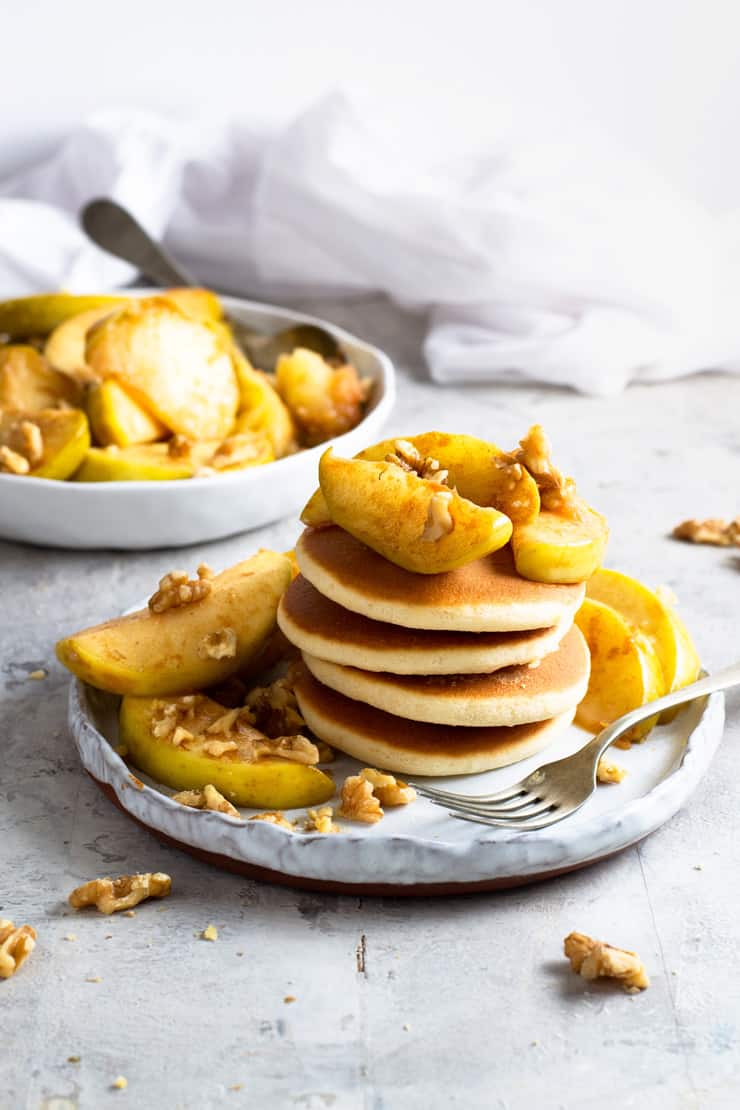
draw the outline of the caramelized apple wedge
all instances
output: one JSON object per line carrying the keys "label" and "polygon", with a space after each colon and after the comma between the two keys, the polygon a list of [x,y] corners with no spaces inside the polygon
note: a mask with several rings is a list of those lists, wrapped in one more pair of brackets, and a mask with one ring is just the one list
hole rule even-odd
{"label": "caramelized apple wedge", "polygon": [[[652,643],[612,607],[587,597],[574,619],[588,643],[591,657],[591,671],[587,693],[576,711],[576,723],[596,733],[627,712],[659,697],[665,692],[663,675],[657,653]],[[644,738],[656,722],[657,717],[651,717],[625,734],[623,740],[634,741]]]}
{"label": "caramelized apple wedge", "polygon": [[[237,805],[278,810],[314,805],[327,801],[334,793],[336,788],[332,778],[311,764],[266,756],[255,759],[255,746],[247,726],[243,737],[232,729],[225,736],[207,730],[229,715],[227,708],[201,694],[188,699],[192,704],[182,727],[189,737],[183,742],[173,743],[174,729],[166,732],[167,713],[178,710],[177,703],[163,702],[155,698],[124,696],[120,707],[119,736],[133,765],[159,783],[177,790],[198,789],[210,783]],[[271,741],[265,740],[264,747],[269,751]]]}
{"label": "caramelized apple wedge", "polygon": [[193,478],[194,465],[188,458],[180,459],[171,457],[166,443],[155,443],[120,447],[113,445],[106,447],[91,447],[86,453],[82,464],[73,479],[78,482],[149,481],[160,481]]}
{"label": "caramelized apple wedge", "polygon": [[599,566],[603,558],[608,539],[608,528],[604,517],[580,501],[576,515],[566,515],[556,512],[542,510],[533,522],[514,526],[512,538],[512,549],[517,571],[521,576],[535,581],[566,584],[577,583],[589,579]]}
{"label": "caramelized apple wedge", "polygon": [[53,366],[81,385],[98,380],[96,375],[86,363],[85,353],[87,333],[98,323],[124,305],[127,301],[123,299],[115,303],[91,308],[73,315],[55,327],[47,339],[44,350],[45,356]]}
{"label": "caramelized apple wedge", "polygon": [[333,521],[393,563],[416,573],[433,574],[454,569],[503,547],[511,536],[511,520],[496,509],[479,507],[442,483],[422,478],[393,463],[340,459],[329,449],[322,456],[319,467],[320,486]]}
{"label": "caramelized apple wedge", "polygon": [[124,389],[116,380],[91,383],[86,392],[86,409],[93,436],[97,444],[104,447],[112,445],[122,447],[156,442],[167,435],[167,428]]}
{"label": "caramelized apple wedge", "polygon": [[81,391],[78,385],[68,377],[50,366],[44,357],[33,347],[19,344],[0,347],[0,408],[14,409],[31,413],[58,407],[79,407],[81,403]]}
{"label": "caramelized apple wedge", "polygon": [[[437,463],[440,471],[448,471],[448,485],[456,489],[460,496],[484,507],[493,507],[508,516],[514,525],[531,521],[536,517],[540,506],[540,498],[536,482],[524,467],[511,463],[508,456],[496,445],[470,435],[433,432],[412,436],[386,439],[358,453],[355,458],[370,461],[382,461],[399,453],[412,459],[406,465],[424,468],[425,464]],[[302,523],[312,526],[331,523],[325,500],[319,488],[310,498],[301,515]]]}
{"label": "caramelized apple wedge", "polygon": [[67,319],[80,313],[92,309],[112,308],[121,302],[120,296],[110,294],[96,295],[76,295],[65,293],[53,293],[41,294],[0,302],[0,334],[8,335],[12,339],[46,335]]}
{"label": "caramelized apple wedge", "polygon": [[367,396],[368,384],[360,379],[354,367],[347,363],[335,367],[317,352],[306,348],[298,347],[289,354],[279,355],[276,366],[276,383],[278,391],[288,407],[301,431],[302,441],[309,446],[318,444],[350,430],[361,420]]}
{"label": "caramelized apple wedge", "polygon": [[233,355],[240,393],[240,403],[232,434],[257,433],[267,437],[271,442],[275,458],[281,458],[297,450],[297,430],[291,413],[265,374],[254,369],[235,346]]}
{"label": "caramelized apple wedge", "polygon": [[[28,413],[9,410],[0,413],[0,447],[6,448],[26,464],[15,473],[27,474],[32,477],[60,480],[70,477],[78,468],[85,457],[90,445],[89,427],[85,414],[77,409],[51,409]],[[4,465],[0,459],[0,469],[13,471],[12,467]]]}
{"label": "caramelized apple wedge", "polygon": [[222,325],[198,322],[166,297],[153,297],[134,302],[97,324],[87,335],[85,361],[101,379],[114,378],[172,431],[192,439],[222,439],[231,431],[239,402],[239,393],[228,338]]}
{"label": "caramelized apple wedge", "polygon": [[[76,676],[91,685],[113,693],[158,696],[173,695],[214,685],[249,665],[258,656],[274,626],[279,599],[290,582],[292,573],[290,560],[277,552],[263,551],[211,578],[211,590],[199,601],[153,613],[149,608],[101,624],[60,640],[56,649],[58,659]],[[228,648],[219,648],[219,636]]]}

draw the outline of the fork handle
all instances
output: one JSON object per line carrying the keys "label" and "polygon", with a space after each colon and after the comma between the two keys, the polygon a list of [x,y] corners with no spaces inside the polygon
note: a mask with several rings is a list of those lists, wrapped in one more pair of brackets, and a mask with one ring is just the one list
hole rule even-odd
{"label": "fork handle", "polygon": [[627,730],[656,714],[709,694],[740,685],[740,661],[731,666],[639,707],[625,714],[600,732],[586,748],[593,746],[595,755],[600,756],[611,743]]}

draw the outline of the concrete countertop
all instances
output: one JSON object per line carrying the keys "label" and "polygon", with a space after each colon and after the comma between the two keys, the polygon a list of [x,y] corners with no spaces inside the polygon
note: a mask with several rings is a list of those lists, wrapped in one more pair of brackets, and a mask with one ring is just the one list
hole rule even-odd
{"label": "concrete countertop", "polygon": [[[579,873],[509,893],[416,901],[319,896],[259,884],[213,870],[163,846],[113,808],[81,771],[65,722],[68,677],[53,657],[57,637],[107,617],[147,594],[164,571],[205,558],[218,569],[262,546],[290,547],[299,529],[294,520],[260,532],[181,552],[62,552],[0,543],[0,916],[37,928],[37,949],[16,977],[0,983],[0,1109],[93,1110],[111,1105],[141,1108],[299,1107],[303,1110],[421,1110],[436,1108],[736,1107],[740,1102],[737,855],[740,831],[736,761],[740,697],[729,694],[726,739],[705,781],[685,810],[636,849]],[[612,525],[608,563],[648,582],[670,585],[710,671],[739,658],[740,552],[678,544],[666,535],[685,516],[735,515],[740,509],[739,378],[713,374],[664,385],[634,387],[616,399],[597,399],[531,386],[440,389],[426,382],[418,357],[421,322],[371,301],[317,310],[387,349],[400,368],[399,403],[387,430],[400,434],[436,428],[479,434],[509,446],[535,421],[545,424],[562,464]],[[648,967],[653,986],[639,997],[573,976],[561,954],[563,937],[573,928],[638,951]],[[68,892],[86,878],[159,869],[173,875],[173,896],[141,905],[134,917],[75,914],[65,905]],[[209,922],[220,930],[215,944],[198,938]],[[128,1078],[126,1091],[111,1087],[119,1074]],[[40,667],[49,673],[43,682],[28,679]]]}

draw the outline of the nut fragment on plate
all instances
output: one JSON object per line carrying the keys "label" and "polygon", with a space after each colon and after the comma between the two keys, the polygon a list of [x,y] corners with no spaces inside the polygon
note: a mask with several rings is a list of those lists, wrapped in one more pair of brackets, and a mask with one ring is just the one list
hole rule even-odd
{"label": "nut fragment on plate", "polygon": [[602,756],[597,767],[597,782],[604,784],[617,784],[623,781],[627,774],[626,769],[612,762],[607,758]]}
{"label": "nut fragment on plate", "polygon": [[293,831],[295,830],[295,824],[287,819],[281,811],[271,811],[257,814],[250,817],[249,821],[263,821]]}
{"label": "nut fragment on plate", "polygon": [[239,810],[211,784],[207,784],[201,789],[185,790],[173,795],[172,800],[178,803],[191,808],[220,812],[230,816],[240,818]]}
{"label": "nut fragment on plate", "polygon": [[5,979],[10,978],[22,965],[34,949],[37,935],[33,927],[29,925],[15,926],[12,921],[5,919],[0,919],[0,978]]}
{"label": "nut fragment on plate", "polygon": [[415,473],[421,478],[435,481],[442,484],[447,483],[448,471],[441,469],[439,461],[429,456],[423,456],[415,445],[406,439],[398,439],[394,441],[394,452],[388,453],[385,457],[385,461],[394,463],[406,471]]}
{"label": "nut fragment on plate", "polygon": [[303,831],[308,832],[318,832],[324,834],[340,833],[341,829],[333,820],[333,808],[330,806],[324,806],[318,809],[308,809],[307,816],[303,826]]}
{"label": "nut fragment on plate", "polygon": [[417,799],[416,791],[405,782],[390,774],[371,768],[364,768],[360,773],[360,777],[371,783],[373,790],[381,805],[394,806],[406,805]]}
{"label": "nut fragment on plate", "polygon": [[384,815],[379,799],[375,796],[372,784],[367,780],[358,775],[346,777],[341,790],[341,804],[338,815],[347,819],[367,823],[376,823],[381,820]]}
{"label": "nut fragment on plate", "polygon": [[689,519],[677,525],[673,530],[672,534],[674,538],[698,544],[706,544],[718,546],[740,546],[740,515],[730,522],[719,518],[712,518],[704,520]]}
{"label": "nut fragment on plate", "polygon": [[620,981],[627,993],[635,993],[648,987],[651,983],[644,966],[637,954],[631,951],[620,949],[577,932],[572,932],[564,939],[564,954],[570,961],[572,970],[588,980],[604,977]]}
{"label": "nut fragment on plate", "polygon": [[206,564],[201,564],[197,569],[197,579],[190,580],[186,571],[182,570],[174,570],[165,575],[160,579],[157,590],[150,598],[148,602],[149,609],[154,613],[162,613],[170,609],[192,604],[203,599],[211,592],[212,586],[211,580],[214,576],[212,569]]}
{"label": "nut fragment on plate", "polygon": [[107,877],[92,880],[75,889],[68,897],[69,904],[76,909],[94,905],[98,911],[106,915],[130,908],[151,897],[167,897],[171,891],[171,877],[163,873],[140,873],[111,879]]}

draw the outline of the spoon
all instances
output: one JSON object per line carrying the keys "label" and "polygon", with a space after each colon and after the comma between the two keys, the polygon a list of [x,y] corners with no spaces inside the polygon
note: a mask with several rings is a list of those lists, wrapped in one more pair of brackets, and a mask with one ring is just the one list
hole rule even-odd
{"label": "spoon", "polygon": [[[128,210],[110,198],[97,198],[87,203],[81,211],[80,221],[88,237],[99,247],[118,258],[133,265],[145,276],[161,287],[175,286],[198,287],[198,281],[156,241],[149,234]],[[237,342],[255,367],[272,372],[280,354],[292,352],[296,347],[306,347],[319,353],[325,358],[345,361],[345,357],[335,337],[324,328],[311,324],[298,324],[272,335],[265,335],[247,326],[232,316],[226,317]]]}

